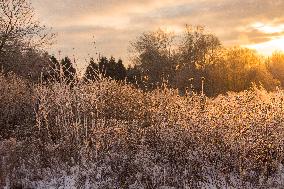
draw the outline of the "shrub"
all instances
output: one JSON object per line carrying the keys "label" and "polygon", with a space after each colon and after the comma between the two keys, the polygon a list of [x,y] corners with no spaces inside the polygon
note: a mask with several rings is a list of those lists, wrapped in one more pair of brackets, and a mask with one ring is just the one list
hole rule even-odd
{"label": "shrub", "polygon": [[0,72],[0,126],[1,124],[0,131],[0,139],[2,138],[18,137],[22,136],[25,137],[32,130],[30,130],[33,126],[35,122],[34,106],[33,91],[33,87],[24,79],[20,78],[13,74],[9,72],[6,76]]}
{"label": "shrub", "polygon": [[[72,185],[66,185],[67,180],[73,179],[73,186],[82,188],[89,186],[100,188],[137,188],[142,187],[146,188],[173,187],[180,188],[231,187],[236,188],[283,187],[281,180],[283,156],[283,138],[284,131],[282,125],[284,91],[269,92],[256,88],[238,93],[230,93],[213,98],[209,98],[194,94],[180,97],[177,91],[163,87],[149,92],[143,92],[131,86],[106,79],[102,79],[91,83],[77,83],[72,86],[62,83],[40,84],[33,87],[33,102],[37,102],[33,132],[30,137],[13,142],[19,146],[12,152],[18,154],[13,161],[8,158],[10,153],[4,153],[8,160],[7,164],[10,179],[18,180],[25,186],[39,188],[40,181],[51,187],[50,177],[58,179],[52,183],[59,183],[65,180],[65,188]],[[7,148],[1,148],[1,151],[7,152]]]}

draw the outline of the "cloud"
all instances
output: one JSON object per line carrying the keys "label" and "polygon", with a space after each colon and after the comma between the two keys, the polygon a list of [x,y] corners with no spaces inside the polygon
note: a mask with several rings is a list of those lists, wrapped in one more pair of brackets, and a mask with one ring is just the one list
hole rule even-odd
{"label": "cloud", "polygon": [[[207,30],[217,35],[224,44],[228,46],[235,45],[246,45],[251,44],[264,43],[283,35],[282,30],[279,30],[279,26],[284,24],[284,17],[283,13],[284,1],[280,0],[266,1],[268,0],[201,0],[197,1],[191,0],[89,0],[80,1],[74,0],[57,1],[45,0],[38,1],[32,0],[41,20],[45,23],[54,27],[54,30],[59,33],[57,48],[63,48],[67,55],[73,47],[77,48],[79,56],[85,56],[92,51],[91,43],[94,35],[97,42],[97,49],[108,55],[112,55],[126,58],[129,41],[133,40],[144,31],[149,31],[154,30],[160,27],[165,28],[169,28],[177,32],[181,32],[185,24],[200,25],[206,26]],[[269,32],[258,29],[252,24],[261,23],[272,28]]]}

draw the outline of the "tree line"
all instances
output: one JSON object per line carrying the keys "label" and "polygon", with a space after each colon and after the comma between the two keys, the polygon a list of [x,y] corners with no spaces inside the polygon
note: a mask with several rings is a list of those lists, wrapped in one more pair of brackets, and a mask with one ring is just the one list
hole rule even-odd
{"label": "tree line", "polygon": [[180,89],[183,93],[187,90],[194,90],[201,93],[201,87],[202,79],[205,79],[204,91],[208,96],[213,96],[230,91],[240,91],[248,89],[254,84],[261,85],[268,90],[274,90],[278,86],[284,86],[284,54],[280,52],[276,52],[268,58],[261,55],[255,51],[250,49],[238,47],[229,48],[225,48],[216,36],[205,31],[203,27],[186,26],[183,34],[178,36],[161,30],[145,33],[138,37],[131,45],[134,58],[134,62],[135,68],[139,70],[141,81],[145,87],[152,89],[157,87],[166,81],[168,86]]}
{"label": "tree line", "polygon": [[214,96],[231,91],[239,92],[248,89],[254,85],[260,85],[269,90],[274,90],[278,87],[284,87],[284,54],[280,52],[274,52],[270,57],[265,57],[250,49],[241,47],[225,48],[220,41],[215,35],[206,32],[203,27],[198,27],[186,26],[183,34],[179,36],[164,31],[160,29],[156,31],[144,33],[131,43],[132,63],[126,70],[120,59],[116,65],[113,57],[108,61],[105,57],[101,58],[97,64],[92,58],[84,76],[90,80],[94,80],[98,78],[98,73],[105,73],[101,75],[117,80],[124,80],[144,90],[152,90],[165,84],[169,87],[179,89],[181,94],[185,94],[187,90],[201,93],[202,87],[202,80],[205,80],[204,85],[204,91],[207,96]]}
{"label": "tree line", "polygon": [[[178,35],[161,30],[146,32],[142,34],[130,43],[130,52],[132,57],[130,66],[126,68],[121,59],[117,60],[113,57],[108,58],[103,56],[98,59],[90,58],[89,64],[85,72],[82,80],[86,82],[91,82],[99,79],[105,77],[119,81],[123,81],[145,90],[152,90],[163,85],[177,89],[183,94],[190,90],[200,93],[202,89],[200,84],[204,79],[204,92],[209,96],[213,96],[230,91],[241,91],[250,88],[253,84],[261,85],[268,90],[274,90],[277,86],[284,87],[284,54],[280,52],[276,52],[269,57],[263,57],[253,50],[239,47],[229,48],[224,47],[218,37],[211,33],[209,33],[202,27],[195,27],[186,25],[183,34]],[[13,72],[32,81],[39,81],[41,77],[45,81],[59,81],[63,79],[68,83],[79,79],[72,61],[68,56],[59,61],[53,56],[50,55],[43,49],[52,43],[55,36],[50,29],[42,25],[34,17],[34,11],[29,0],[0,0],[0,69],[6,73]]]}

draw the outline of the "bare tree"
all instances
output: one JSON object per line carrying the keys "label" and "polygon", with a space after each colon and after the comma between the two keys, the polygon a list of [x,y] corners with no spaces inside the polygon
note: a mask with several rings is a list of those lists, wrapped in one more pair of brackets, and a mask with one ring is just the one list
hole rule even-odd
{"label": "bare tree", "polygon": [[175,65],[174,56],[175,54],[173,48],[174,44],[175,34],[173,33],[169,33],[161,29],[151,32],[144,33],[131,43],[130,49],[133,54],[133,62],[141,72],[142,76],[146,81],[145,82],[154,87],[161,84],[164,79],[168,80],[172,78],[172,75],[174,71]]}
{"label": "bare tree", "polygon": [[54,38],[54,34],[45,26],[40,24],[38,20],[35,17],[34,10],[29,0],[0,0],[0,54],[6,53],[16,48],[17,49],[20,47],[23,51],[27,48],[41,48],[48,44],[52,43],[52,39]]}

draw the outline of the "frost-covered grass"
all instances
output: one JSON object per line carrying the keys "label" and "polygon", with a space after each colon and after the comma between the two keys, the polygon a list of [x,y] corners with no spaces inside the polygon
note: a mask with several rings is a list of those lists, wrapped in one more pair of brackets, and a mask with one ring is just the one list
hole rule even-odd
{"label": "frost-covered grass", "polygon": [[26,116],[25,120],[31,120],[32,125],[22,127],[18,124],[16,133],[2,139],[0,143],[0,183],[7,188],[14,186],[21,186],[25,188],[219,188],[279,188],[284,187],[283,151],[284,143],[284,111],[283,107],[284,91],[267,92],[263,89],[254,88],[240,93],[231,93],[211,99],[197,95],[180,97],[177,90],[162,88],[149,92],[144,92],[123,83],[119,83],[105,79],[89,84],[78,83],[71,87],[65,84],[56,83],[45,85],[32,85],[29,93],[25,90],[28,84],[24,82],[18,87],[20,79],[14,77],[6,78],[0,76],[0,88],[9,87],[10,93],[0,90],[0,96],[6,100],[0,100],[1,111],[5,118],[0,117],[1,124],[5,127],[5,119],[11,115],[23,113],[17,106],[27,103],[34,111]]}

